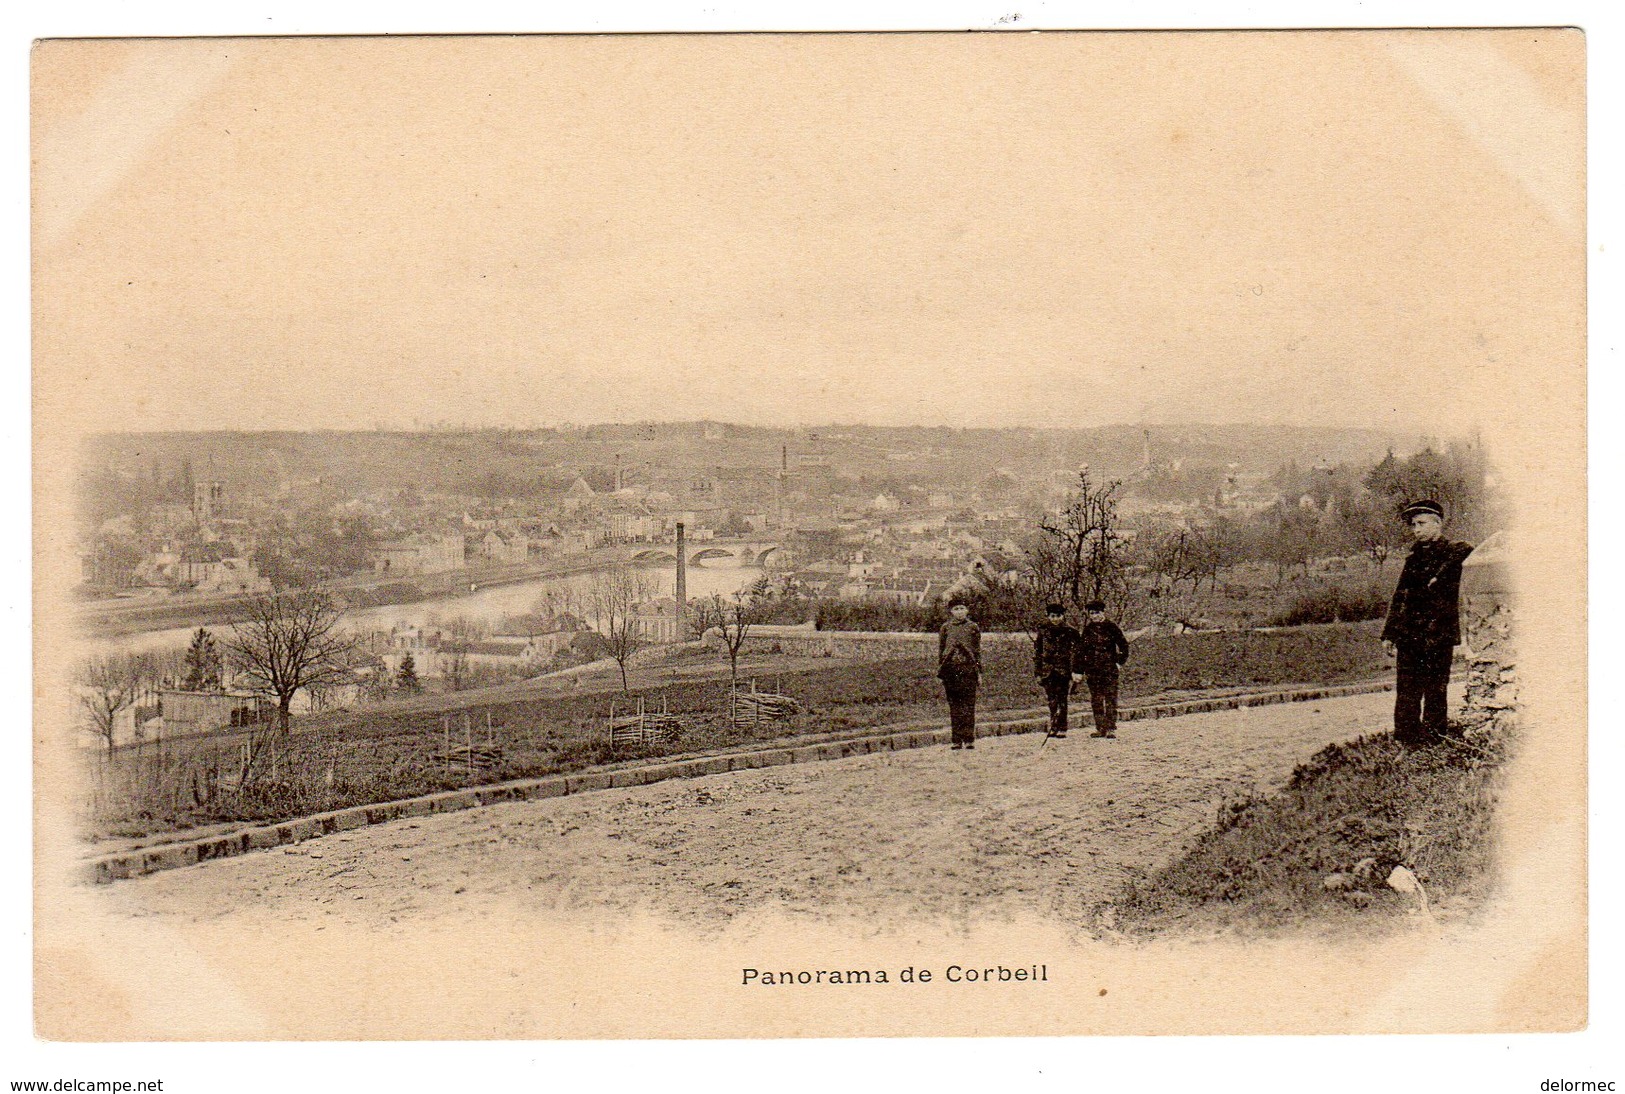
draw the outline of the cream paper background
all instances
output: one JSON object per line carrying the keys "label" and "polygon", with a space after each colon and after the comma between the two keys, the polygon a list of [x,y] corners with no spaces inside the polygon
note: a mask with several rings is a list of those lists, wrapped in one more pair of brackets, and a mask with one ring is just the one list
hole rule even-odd
{"label": "cream paper background", "polygon": [[[1462,203],[1460,221],[1492,250],[1483,268],[1451,271],[1463,308],[1493,320],[1498,299],[1524,321],[1496,328],[1497,352],[1424,370],[1376,345],[1360,368],[1312,378],[1307,414],[1339,412],[1338,393],[1379,390],[1409,404],[1437,389],[1441,428],[1479,427],[1519,504],[1518,542],[1541,547],[1524,553],[1518,580],[1528,608],[1527,708],[1532,737],[1505,805],[1507,890],[1485,927],[1371,949],[1298,943],[1127,948],[1081,943],[1044,924],[973,928],[968,938],[941,939],[898,927],[751,924],[721,937],[693,937],[664,923],[625,923],[608,932],[569,923],[537,925],[496,907],[478,927],[447,936],[312,938],[269,923],[252,938],[209,931],[158,938],[63,880],[50,719],[39,718],[36,921],[38,1029],[47,1036],[101,1038],[758,1036],[907,1034],[1466,1031],[1574,1029],[1584,1021],[1584,531],[1584,361],[1581,40],[1575,33],[1493,34],[1493,54],[1525,77],[1513,99],[1463,108],[1459,82],[1420,83],[1392,105],[1417,112],[1436,134],[1441,115],[1460,128],[1477,172],[1493,169],[1516,210],[1543,223],[1532,251],[1524,227],[1497,219],[1509,210]],[[83,430],[215,418],[169,399],[120,404],[117,422],[108,422],[108,392],[162,384],[107,355],[74,355],[117,320],[67,295],[40,293],[35,314],[36,671],[44,692],[64,659],[59,573],[69,439]],[[1066,986],[1042,997],[987,992],[969,1009],[956,997],[876,992],[863,997],[731,991],[742,955],[766,950],[785,966],[940,964],[970,954],[1045,960]],[[86,218],[135,206],[133,135],[111,124],[73,134],[63,158],[95,145],[124,165],[53,172],[40,162],[35,229],[37,289],[75,259],[65,253]],[[1385,35],[1377,46],[1419,71],[1437,72],[1439,35]],[[353,400],[357,379],[313,368],[286,376],[319,402]],[[1207,390],[1241,380],[1233,361],[1162,381]],[[976,382],[1020,395],[1026,379],[991,365]],[[705,50],[772,50],[773,39],[706,39]],[[86,85],[65,75],[51,95],[67,116]],[[1445,184],[1468,152],[1430,144]],[[1400,315],[1409,296],[1430,286],[1393,284],[1381,298]],[[172,362],[170,381],[202,377],[202,360]],[[886,50],[932,49],[941,40],[888,37]],[[1454,76],[1486,63],[1476,34]],[[478,53],[479,40],[405,45]],[[1020,48],[1018,39],[975,39],[990,51]],[[834,51],[865,48],[865,38],[826,39]],[[507,974],[548,967],[547,986]],[[1163,39],[1180,51],[1220,38]],[[62,131],[38,126],[37,155]],[[138,111],[142,124],[164,127],[163,111]],[[173,93],[174,80],[154,76],[154,96]],[[207,95],[209,65],[204,64],[195,93]],[[254,282],[274,293],[276,277]]]}

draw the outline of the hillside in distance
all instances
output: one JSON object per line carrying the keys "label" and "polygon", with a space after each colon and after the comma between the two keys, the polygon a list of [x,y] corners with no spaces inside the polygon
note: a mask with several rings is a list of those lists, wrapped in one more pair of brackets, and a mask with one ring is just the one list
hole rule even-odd
{"label": "hillside in distance", "polygon": [[1423,447],[1424,438],[1366,429],[1246,425],[1111,426],[1069,429],[830,426],[793,429],[690,422],[613,424],[522,430],[107,433],[90,436],[82,447],[81,474],[167,480],[187,468],[195,480],[221,480],[236,494],[272,494],[284,487],[318,481],[350,495],[413,489],[476,496],[552,497],[581,475],[594,487],[608,486],[618,465],[634,475],[656,471],[728,469],[770,471],[816,456],[843,474],[877,482],[898,479],[961,484],[978,480],[995,469],[1030,475],[1087,464],[1105,477],[1141,468],[1148,453],[1155,463],[1194,466],[1236,465],[1244,472],[1267,473],[1289,463],[1304,465],[1375,462],[1391,449],[1403,454]]}

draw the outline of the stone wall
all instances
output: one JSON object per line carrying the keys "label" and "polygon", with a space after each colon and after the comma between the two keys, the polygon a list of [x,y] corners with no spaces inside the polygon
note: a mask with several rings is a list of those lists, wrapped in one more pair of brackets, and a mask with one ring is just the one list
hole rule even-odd
{"label": "stone wall", "polygon": [[1515,728],[1517,712],[1517,683],[1516,606],[1508,575],[1506,534],[1502,531],[1486,539],[1463,564],[1461,615],[1464,652],[1468,661],[1467,689],[1461,720],[1469,738],[1504,740]]}
{"label": "stone wall", "polygon": [[[841,658],[851,660],[882,660],[905,656],[936,656],[939,635],[934,633],[899,632],[820,631],[807,626],[772,626],[763,625],[750,628],[741,652],[760,653],[780,653],[793,656]],[[997,632],[983,632],[982,639],[984,646],[1020,642],[1030,648],[1031,639],[1028,635]],[[721,636],[709,632],[704,639],[708,645],[720,644]]]}

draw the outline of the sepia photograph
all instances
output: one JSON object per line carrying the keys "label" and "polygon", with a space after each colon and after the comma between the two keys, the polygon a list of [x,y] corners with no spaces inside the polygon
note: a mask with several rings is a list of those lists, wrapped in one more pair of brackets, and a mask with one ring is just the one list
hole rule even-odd
{"label": "sepia photograph", "polygon": [[36,1036],[60,1043],[1564,1033],[1587,1027],[1586,34],[1572,27],[1476,29],[968,33],[522,34],[41,39],[30,57],[33,476],[33,1005]]}

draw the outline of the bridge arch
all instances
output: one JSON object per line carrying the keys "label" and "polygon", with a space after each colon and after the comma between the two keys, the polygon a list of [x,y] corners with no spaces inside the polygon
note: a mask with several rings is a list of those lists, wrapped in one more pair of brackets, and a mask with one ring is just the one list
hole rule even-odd
{"label": "bridge arch", "polygon": [[655,549],[651,549],[638,552],[632,555],[632,561],[649,562],[676,562],[676,555],[672,552]]}

